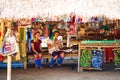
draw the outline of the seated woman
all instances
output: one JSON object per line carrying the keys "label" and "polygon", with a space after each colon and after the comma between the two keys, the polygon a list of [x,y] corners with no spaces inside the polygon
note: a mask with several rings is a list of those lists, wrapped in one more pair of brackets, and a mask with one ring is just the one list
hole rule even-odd
{"label": "seated woman", "polygon": [[35,61],[36,64],[39,69],[41,68],[41,61],[42,53],[41,55],[42,50],[41,43],[42,41],[38,38],[40,38],[40,33],[39,32],[35,32],[34,34],[34,38],[31,42],[31,47],[32,45],[31,51],[34,55]]}
{"label": "seated woman", "polygon": [[61,67],[61,65],[63,61],[65,53],[64,51],[60,50],[61,46],[62,48],[61,41],[58,40],[58,38],[59,32],[57,31],[55,31],[53,35],[54,35],[53,39],[49,39],[48,42],[48,47],[49,53],[53,56],[52,60],[51,58],[50,67],[53,68],[57,59],[58,62],[58,67]]}

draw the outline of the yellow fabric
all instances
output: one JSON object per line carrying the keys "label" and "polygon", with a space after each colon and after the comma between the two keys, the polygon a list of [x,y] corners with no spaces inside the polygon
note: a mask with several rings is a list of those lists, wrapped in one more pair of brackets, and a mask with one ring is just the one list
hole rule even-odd
{"label": "yellow fabric", "polygon": [[26,43],[20,43],[21,47],[21,53],[22,57],[26,57]]}
{"label": "yellow fabric", "polygon": [[[21,26],[19,26],[18,31],[20,34],[20,40],[22,37],[22,41],[20,41],[20,47],[19,50],[20,48],[20,53],[22,57],[26,57],[26,28]],[[24,30],[22,32],[24,33],[19,32],[22,31],[20,29]],[[22,36],[21,37],[21,35],[22,35]]]}
{"label": "yellow fabric", "polygon": [[[17,51],[15,58],[16,56],[16,60],[20,60],[21,59],[20,54],[20,48],[19,46],[18,52]],[[18,47],[19,45],[19,43],[17,43]]]}
{"label": "yellow fabric", "polygon": [[3,35],[4,24],[3,20],[0,19],[0,34],[1,32],[0,41],[0,47],[2,47],[1,44],[2,46],[2,42],[4,34]]}

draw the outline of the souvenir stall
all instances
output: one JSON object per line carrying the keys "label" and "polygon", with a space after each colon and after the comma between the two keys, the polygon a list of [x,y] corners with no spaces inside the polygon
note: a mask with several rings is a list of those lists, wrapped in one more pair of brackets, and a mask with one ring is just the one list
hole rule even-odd
{"label": "souvenir stall", "polygon": [[[81,30],[81,28],[85,30],[84,33],[78,31],[78,36],[81,36],[78,39],[79,44],[79,48],[78,63],[78,71],[84,71],[82,70],[87,69],[91,70],[93,69],[97,70],[101,70],[103,69],[103,65],[104,63],[107,64],[112,63],[115,65],[113,66],[115,70],[120,68],[119,63],[119,57],[120,41],[120,36],[118,24],[120,27],[119,20],[117,20],[111,23],[108,20],[108,22],[106,25],[107,20],[105,23],[104,18],[101,25],[101,22],[92,22],[87,23],[87,29],[85,25],[80,28]],[[99,23],[99,25],[97,24]],[[91,24],[93,25],[90,25]],[[95,25],[96,24],[98,25]]]}
{"label": "souvenir stall", "polygon": [[[80,68],[83,69],[87,68],[92,69],[97,69],[101,70],[102,68],[103,61],[107,63],[108,61],[108,63],[112,61],[113,62],[114,60],[117,70],[119,67],[118,68],[119,62],[119,43],[120,35],[119,30],[120,30],[119,26],[120,24],[119,20],[116,19],[114,20],[104,17],[93,17],[88,20],[88,22],[83,22],[81,17],[80,19],[75,17],[75,14],[70,14],[69,20],[66,19],[69,19],[65,17],[59,18],[58,22],[56,19],[49,19],[47,22],[46,18],[37,18],[27,19],[23,18],[16,21],[10,22],[12,23],[12,27],[11,28],[15,34],[17,38],[19,48],[18,53],[19,54],[16,54],[14,59],[15,59],[18,61],[23,61],[25,70],[27,66],[27,59],[29,58],[26,53],[29,52],[30,52],[30,40],[32,39],[32,35],[34,31],[38,30],[41,34],[40,38],[43,39],[43,43],[44,42],[44,38],[49,36],[50,37],[52,38],[52,31],[56,30],[56,28],[59,32],[61,37],[62,35],[63,37],[63,43],[67,44],[64,46],[70,48],[74,45],[76,44],[79,51],[77,52],[82,51],[79,53],[79,57],[78,54],[73,54],[73,56],[77,56],[78,56],[78,67],[79,66],[84,68]],[[0,37],[1,40],[4,35],[4,34],[5,30],[6,31],[5,27],[2,27],[6,25],[2,24],[2,20],[1,20],[1,33],[0,35],[3,35],[3,36]],[[100,64],[99,62],[98,65],[96,61],[96,67],[94,61],[96,60],[100,60]],[[114,51],[113,53],[107,53],[111,50]],[[46,55],[43,57],[49,57],[50,59],[50,55]],[[96,56],[100,58],[99,59],[95,58]],[[104,58],[103,57],[104,55],[108,56]],[[37,23],[40,26],[36,26]],[[85,56],[85,53],[88,53],[88,55],[86,54]],[[61,19],[65,19],[65,21],[63,20]],[[110,46],[108,45],[106,44],[110,44]],[[71,53],[70,56],[72,56]],[[85,47],[84,45],[85,42]],[[95,49],[94,47],[95,44]],[[82,41],[82,45],[81,43]],[[116,52],[116,56],[115,54]],[[110,55],[108,54],[112,54]],[[109,58],[110,56],[110,60]],[[3,59],[2,57],[1,59]],[[3,61],[5,61],[4,59]],[[112,44],[113,43],[115,44]],[[87,44],[89,45],[86,45]],[[94,46],[91,46],[92,45]],[[91,48],[92,47],[94,48]],[[109,48],[110,47],[112,48]],[[84,50],[81,50],[82,49]],[[112,59],[111,57],[112,56]],[[92,63],[89,63],[90,62]],[[79,68],[78,69],[79,71]]]}
{"label": "souvenir stall", "polygon": [[[56,30],[57,29],[64,38],[63,43],[66,43],[66,46],[71,48],[72,46],[77,45],[78,47],[78,52],[81,51],[79,54],[79,57],[76,53],[74,56],[78,56],[78,72],[81,68],[81,70],[86,69],[91,69],[102,70],[103,66],[103,63],[108,63],[116,61],[114,64],[118,66],[113,67],[116,69],[120,69],[118,68],[119,62],[118,64],[119,59],[118,56],[114,56],[116,48],[118,51],[119,49],[119,38],[120,40],[119,34],[120,36],[119,29],[119,20],[116,19],[114,20],[104,17],[93,17],[87,22],[82,22],[82,18],[80,21],[76,18],[76,20],[75,21],[74,16],[73,14],[70,20],[66,22],[62,21],[37,21],[41,27],[39,31],[43,33],[42,34],[41,40],[42,38],[44,42],[45,35],[47,37],[49,32],[49,37],[52,37],[52,30]],[[33,20],[33,21],[33,24],[36,24],[36,21],[34,21],[35,20],[39,20],[35,18],[31,20]],[[50,58],[49,55],[45,55],[46,58]],[[30,58],[30,56],[27,57]],[[81,43],[82,41],[82,45]],[[80,65],[80,69],[79,67]],[[114,60],[115,59],[117,60]]]}

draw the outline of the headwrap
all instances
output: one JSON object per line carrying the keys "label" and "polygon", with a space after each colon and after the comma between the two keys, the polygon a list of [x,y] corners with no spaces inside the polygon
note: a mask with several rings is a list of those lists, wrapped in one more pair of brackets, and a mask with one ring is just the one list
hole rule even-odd
{"label": "headwrap", "polygon": [[54,33],[59,31],[57,29],[53,29],[52,32],[52,34],[50,38],[52,40],[54,40]]}

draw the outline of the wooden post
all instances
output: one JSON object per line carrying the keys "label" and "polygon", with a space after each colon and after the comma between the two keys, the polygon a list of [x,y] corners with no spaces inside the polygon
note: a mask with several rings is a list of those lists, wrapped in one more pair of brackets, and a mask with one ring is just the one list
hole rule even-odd
{"label": "wooden post", "polygon": [[78,73],[80,70],[80,55],[81,51],[80,46],[81,42],[79,42],[78,47]]}
{"label": "wooden post", "polygon": [[11,56],[7,56],[7,80],[11,80],[11,63],[12,59],[11,61]]}
{"label": "wooden post", "polygon": [[70,47],[70,36],[68,31],[67,34],[67,47]]}

